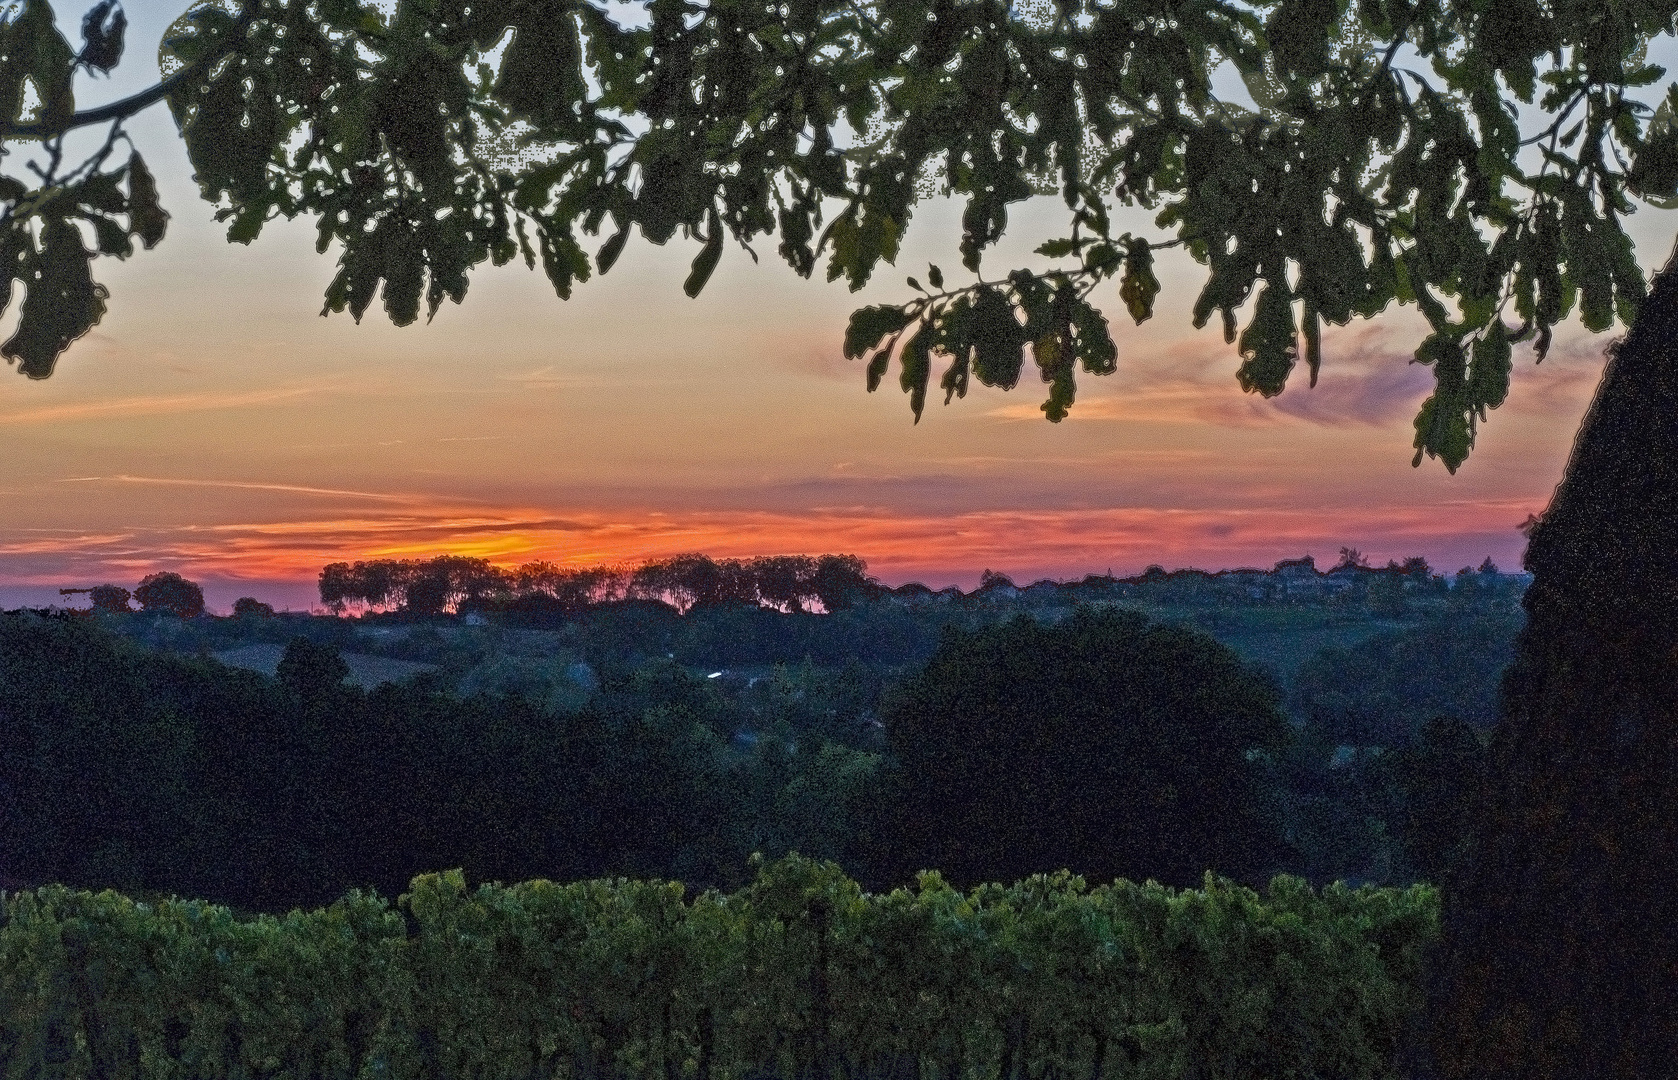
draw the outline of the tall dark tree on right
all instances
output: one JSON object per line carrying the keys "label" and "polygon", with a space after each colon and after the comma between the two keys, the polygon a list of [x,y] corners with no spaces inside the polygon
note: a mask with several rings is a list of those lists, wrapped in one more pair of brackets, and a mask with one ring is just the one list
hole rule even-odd
{"label": "tall dark tree on right", "polygon": [[1652,284],[1633,329],[1608,349],[1609,361],[1550,506],[1529,529],[1524,565],[1535,576],[1523,599],[1528,619],[1504,682],[1504,713],[1494,733],[1489,788],[1460,873],[1443,883],[1444,929],[1432,995],[1438,1063],[1447,1077],[1669,1077],[1678,1067],[1678,793],[1678,255],[1677,250]]}

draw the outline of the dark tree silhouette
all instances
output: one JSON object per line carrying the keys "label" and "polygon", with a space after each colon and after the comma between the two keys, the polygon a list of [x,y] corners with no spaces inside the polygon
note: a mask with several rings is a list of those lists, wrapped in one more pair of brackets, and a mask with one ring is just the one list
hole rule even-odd
{"label": "dark tree silhouette", "polygon": [[350,669],[336,647],[319,644],[304,636],[296,636],[287,646],[277,668],[276,675],[282,684],[304,697],[316,697],[326,690],[341,685],[350,674]]}
{"label": "dark tree silhouette", "polygon": [[252,597],[241,597],[235,601],[232,610],[232,615],[237,618],[252,617],[265,617],[274,615],[274,608],[269,604],[259,601]]}
{"label": "dark tree silhouette", "polygon": [[199,616],[204,613],[204,602],[202,590],[198,585],[172,572],[160,572],[144,578],[135,590],[133,596],[146,612],[160,612],[187,618]]}
{"label": "dark tree silhouette", "polygon": [[109,584],[105,584],[91,588],[89,597],[93,610],[108,613],[127,613],[132,610],[130,606],[131,593],[125,588]]}
{"label": "dark tree silhouette", "polygon": [[963,886],[1067,868],[1094,881],[1152,878],[1177,887],[1197,887],[1206,869],[1259,886],[1287,856],[1277,823],[1259,816],[1258,775],[1248,751],[1279,755],[1290,737],[1276,687],[1216,641],[1196,631],[1150,624],[1134,612],[1080,613],[1056,625],[1022,617],[986,629],[951,632],[922,672],[909,679],[881,715],[902,776],[899,878],[930,867]]}
{"label": "dark tree silhouette", "polygon": [[1413,869],[1420,879],[1436,883],[1446,880],[1459,868],[1473,819],[1475,801],[1486,780],[1488,739],[1467,721],[1440,714],[1422,723],[1416,743],[1396,753],[1394,771],[1406,797],[1404,816],[1395,829]]}
{"label": "dark tree silhouette", "polygon": [[1662,269],[1632,331],[1609,348],[1609,361],[1551,504],[1531,528],[1523,564],[1534,576],[1522,600],[1528,617],[1504,683],[1505,710],[1493,736],[1490,776],[1477,832],[1459,873],[1445,878],[1445,932],[1432,1000],[1438,1004],[1440,1063],[1447,1075],[1537,1075],[1632,1078],[1668,1074],[1678,1039],[1678,894],[1670,887],[1678,837],[1678,519],[1678,267],[1677,256]]}
{"label": "dark tree silhouette", "polygon": [[881,595],[883,588],[878,582],[866,576],[867,563],[859,557],[851,555],[823,555],[818,558],[814,573],[809,584],[817,599],[828,612],[847,610]]}

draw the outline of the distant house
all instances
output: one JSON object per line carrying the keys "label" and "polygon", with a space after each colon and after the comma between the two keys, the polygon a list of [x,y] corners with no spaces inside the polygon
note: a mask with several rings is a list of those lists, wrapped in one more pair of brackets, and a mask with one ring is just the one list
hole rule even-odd
{"label": "distant house", "polygon": [[1322,577],[1315,567],[1314,558],[1308,555],[1299,559],[1278,561],[1272,572],[1272,577],[1280,582],[1283,591],[1288,597],[1311,595],[1321,595],[1323,591]]}

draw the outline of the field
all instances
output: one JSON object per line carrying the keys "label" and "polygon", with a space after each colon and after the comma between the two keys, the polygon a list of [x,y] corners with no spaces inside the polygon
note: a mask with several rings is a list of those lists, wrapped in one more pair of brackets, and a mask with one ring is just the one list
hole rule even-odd
{"label": "field", "polygon": [[[350,668],[348,682],[370,691],[382,683],[399,681],[424,671],[435,670],[435,665],[394,659],[357,652],[345,652],[340,654]],[[222,651],[211,654],[218,661],[228,666],[257,672],[273,677],[284,652],[284,646],[271,643],[260,643]]]}

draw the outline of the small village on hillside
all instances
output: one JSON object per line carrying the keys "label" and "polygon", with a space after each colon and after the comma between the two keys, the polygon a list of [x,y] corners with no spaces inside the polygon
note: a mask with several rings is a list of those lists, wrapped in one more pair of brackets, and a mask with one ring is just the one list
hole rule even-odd
{"label": "small village on hillside", "polygon": [[1048,604],[1161,597],[1166,591],[1182,602],[1273,602],[1277,601],[1320,602],[1333,598],[1358,599],[1383,589],[1412,594],[1444,595],[1459,584],[1518,594],[1530,582],[1531,574],[1501,572],[1488,557],[1477,570],[1464,567],[1452,578],[1433,572],[1424,559],[1413,558],[1379,567],[1370,566],[1349,548],[1329,571],[1320,571],[1312,555],[1278,561],[1270,571],[1253,568],[1226,569],[1213,572],[1192,568],[1167,571],[1157,564],[1134,576],[1089,575],[1079,581],[1041,580],[1021,587],[1004,575],[986,571],[978,588],[967,594],[953,586],[938,591],[914,582],[887,591],[884,598],[909,606],[979,600],[1040,602]]}

